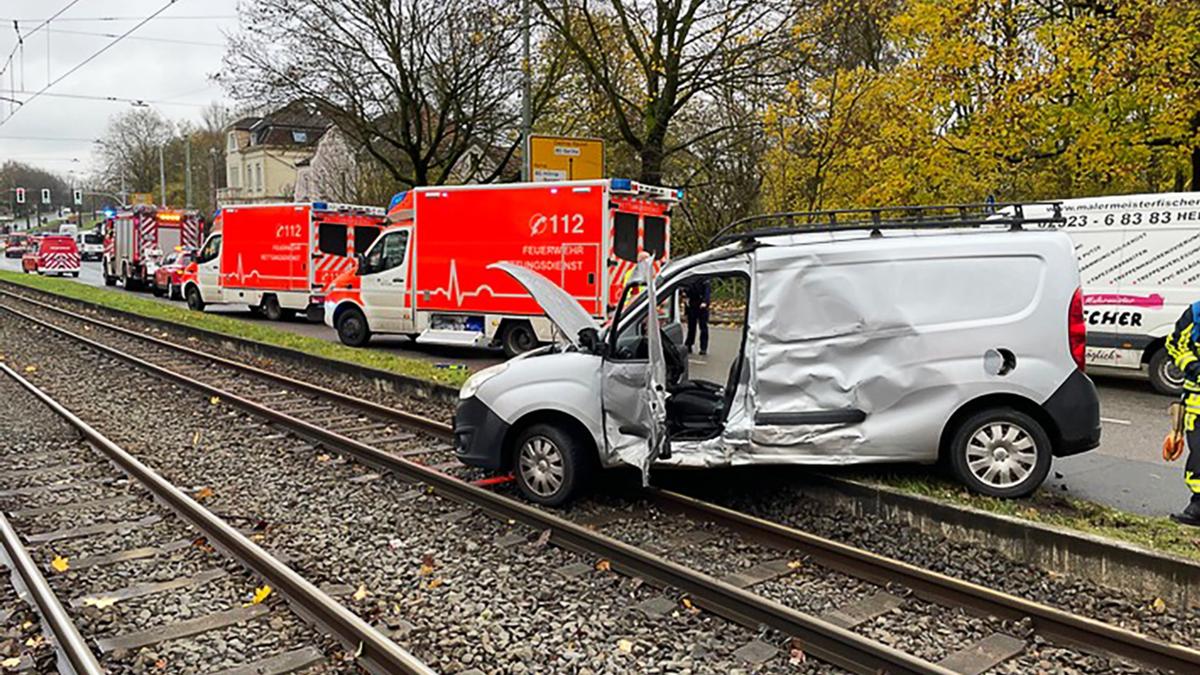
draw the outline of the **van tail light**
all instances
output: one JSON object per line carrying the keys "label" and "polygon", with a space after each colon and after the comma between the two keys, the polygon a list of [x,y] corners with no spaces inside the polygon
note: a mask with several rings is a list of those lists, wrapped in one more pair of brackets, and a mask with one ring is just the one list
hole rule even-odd
{"label": "van tail light", "polygon": [[1085,371],[1086,347],[1086,326],[1084,318],[1082,289],[1077,288],[1071,300],[1068,311],[1068,342],[1071,355],[1080,371]]}

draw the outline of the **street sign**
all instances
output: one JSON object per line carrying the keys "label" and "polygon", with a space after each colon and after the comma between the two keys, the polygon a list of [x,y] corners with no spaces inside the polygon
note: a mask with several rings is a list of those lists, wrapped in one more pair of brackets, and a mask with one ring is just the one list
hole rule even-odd
{"label": "street sign", "polygon": [[131,193],[129,196],[129,203],[132,205],[153,205],[153,193]]}
{"label": "street sign", "polygon": [[604,142],[599,139],[578,138],[532,135],[529,139],[529,174],[532,181],[538,182],[568,180],[582,180],[599,179],[604,177]]}
{"label": "street sign", "polygon": [[83,204],[83,190],[76,187],[73,191],[73,203],[78,206]]}
{"label": "street sign", "polygon": [[16,199],[16,203],[21,204],[26,204],[26,192],[25,188],[19,187],[15,189]]}
{"label": "street sign", "polygon": [[51,204],[51,191],[47,188],[43,188],[41,191],[41,203],[47,205]]}

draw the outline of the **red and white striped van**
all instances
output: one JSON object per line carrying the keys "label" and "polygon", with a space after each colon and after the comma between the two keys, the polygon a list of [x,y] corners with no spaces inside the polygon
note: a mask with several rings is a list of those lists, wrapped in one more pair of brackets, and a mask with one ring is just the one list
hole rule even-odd
{"label": "red and white striped van", "polygon": [[67,235],[46,235],[37,239],[35,244],[25,253],[22,259],[22,267],[25,272],[35,272],[39,274],[47,274],[70,275],[78,278],[80,271],[80,256],[77,244],[73,236]]}

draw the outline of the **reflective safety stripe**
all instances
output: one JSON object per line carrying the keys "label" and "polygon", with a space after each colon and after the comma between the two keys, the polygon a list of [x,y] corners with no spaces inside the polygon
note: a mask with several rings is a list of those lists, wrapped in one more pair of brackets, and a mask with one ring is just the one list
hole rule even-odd
{"label": "reflective safety stripe", "polygon": [[1189,471],[1185,473],[1185,482],[1191,491],[1195,493],[1200,493],[1200,478],[1193,477],[1193,472]]}

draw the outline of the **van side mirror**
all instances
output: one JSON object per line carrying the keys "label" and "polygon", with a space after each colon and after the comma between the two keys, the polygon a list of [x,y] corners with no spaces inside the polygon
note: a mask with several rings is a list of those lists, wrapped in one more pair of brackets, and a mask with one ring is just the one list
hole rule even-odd
{"label": "van side mirror", "polygon": [[589,327],[581,330],[578,336],[580,345],[590,353],[604,357],[607,345],[601,340],[597,329]]}

